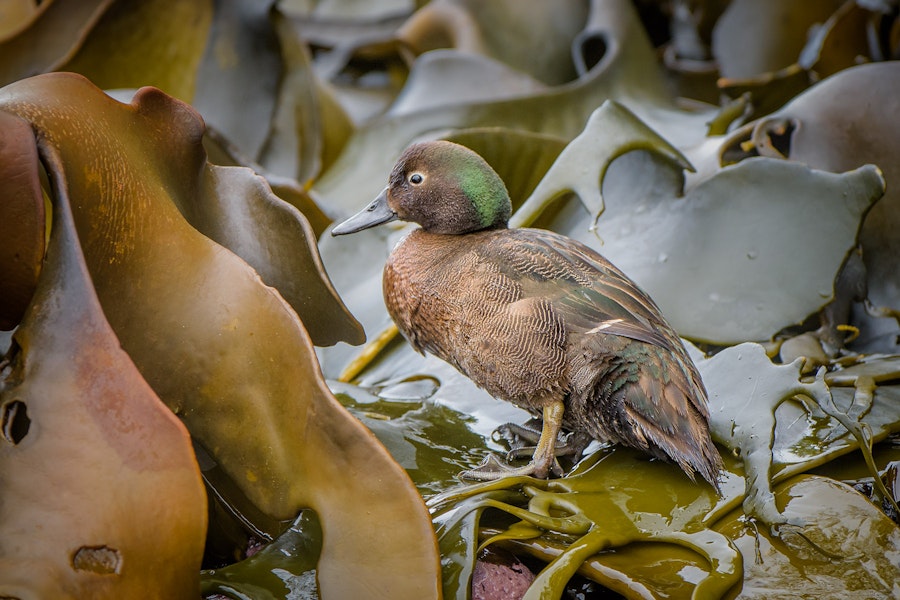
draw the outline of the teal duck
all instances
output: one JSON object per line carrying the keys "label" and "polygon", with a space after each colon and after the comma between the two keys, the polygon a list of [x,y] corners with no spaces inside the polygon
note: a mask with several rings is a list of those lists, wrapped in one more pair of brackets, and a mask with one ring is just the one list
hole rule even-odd
{"label": "teal duck", "polygon": [[470,478],[487,479],[510,473],[547,477],[560,472],[556,456],[558,436],[562,428],[601,440],[626,445],[678,464],[692,480],[697,473],[717,489],[722,462],[709,434],[707,396],[700,377],[680,338],[663,318],[658,307],[635,283],[594,250],[570,238],[546,230],[507,227],[512,205],[503,181],[477,153],[446,140],[414,144],[404,152],[390,174],[388,186],[367,207],[332,230],[333,235],[347,234],[398,219],[420,225],[395,246],[383,270],[383,291],[387,309],[402,334],[417,351],[431,353],[450,363],[489,393],[542,417],[543,425],[531,462],[525,467],[498,472],[487,468],[466,473]]}

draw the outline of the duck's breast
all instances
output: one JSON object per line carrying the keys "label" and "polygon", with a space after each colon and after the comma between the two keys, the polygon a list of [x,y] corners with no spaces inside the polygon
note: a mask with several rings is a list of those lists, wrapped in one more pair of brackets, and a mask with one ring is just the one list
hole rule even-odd
{"label": "duck's breast", "polygon": [[457,236],[435,235],[418,230],[409,235],[393,252],[384,270],[384,295],[388,310],[400,330],[417,350],[429,352],[449,362],[493,395],[527,408],[538,406],[549,396],[559,397],[563,392],[566,366],[566,329],[549,300],[524,295],[519,281],[503,268],[504,257],[492,252],[505,231],[493,231]]}

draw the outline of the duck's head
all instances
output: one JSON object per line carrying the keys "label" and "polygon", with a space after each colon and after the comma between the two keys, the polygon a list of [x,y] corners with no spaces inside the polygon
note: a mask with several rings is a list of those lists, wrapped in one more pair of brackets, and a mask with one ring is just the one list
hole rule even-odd
{"label": "duck's head", "polygon": [[506,227],[511,211],[511,203],[504,183],[482,157],[466,147],[448,141],[432,141],[410,145],[398,160],[390,175],[388,186],[367,207],[332,230],[332,236],[352,233],[397,219],[417,223],[428,232],[444,234],[461,234],[485,229]]}

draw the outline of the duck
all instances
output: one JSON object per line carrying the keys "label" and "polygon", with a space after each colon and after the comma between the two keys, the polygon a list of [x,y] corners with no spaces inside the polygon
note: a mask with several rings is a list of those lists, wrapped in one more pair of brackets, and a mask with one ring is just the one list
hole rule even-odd
{"label": "duck", "polygon": [[508,228],[512,204],[503,180],[477,152],[453,142],[438,140],[410,144],[390,171],[387,186],[366,207],[331,230],[336,237],[397,220],[418,224],[392,249],[383,270],[383,295],[390,318],[415,350],[442,358],[493,396],[527,410],[542,422],[530,462],[522,467],[487,465],[460,474],[469,479],[488,480],[510,475],[526,475],[538,478],[563,475],[557,457],[565,430],[604,442],[626,446],[678,465],[693,482],[698,475],[718,492],[723,462],[710,435],[707,392],[681,338],[665,320],[658,306],[635,282],[588,245],[554,232],[535,228]]}

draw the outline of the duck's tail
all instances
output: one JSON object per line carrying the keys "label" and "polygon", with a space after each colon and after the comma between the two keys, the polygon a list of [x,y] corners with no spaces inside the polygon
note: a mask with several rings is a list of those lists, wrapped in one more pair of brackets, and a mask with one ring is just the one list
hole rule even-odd
{"label": "duck's tail", "polygon": [[[623,387],[623,410],[632,424],[633,439],[632,444],[661,458],[666,458],[676,463],[694,481],[697,473],[720,493],[719,477],[723,468],[722,460],[710,436],[708,417],[695,408],[697,401],[705,401],[705,393],[700,399],[696,392],[690,395],[673,382],[663,383],[650,376],[642,375],[637,382]],[[653,406],[647,410],[648,399]]]}
{"label": "duck's tail", "polygon": [[589,398],[580,399],[592,406],[583,413],[596,415],[600,431],[592,432],[596,437],[603,438],[642,450],[654,456],[675,462],[695,482],[697,473],[720,493],[719,477],[723,467],[722,460],[710,436],[706,393],[696,369],[687,357],[678,356],[666,349],[630,339],[627,349],[617,354],[618,367],[614,369],[594,369],[598,376],[589,387]]}

